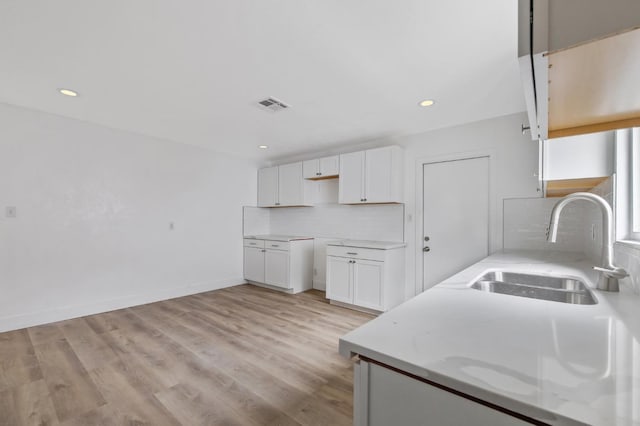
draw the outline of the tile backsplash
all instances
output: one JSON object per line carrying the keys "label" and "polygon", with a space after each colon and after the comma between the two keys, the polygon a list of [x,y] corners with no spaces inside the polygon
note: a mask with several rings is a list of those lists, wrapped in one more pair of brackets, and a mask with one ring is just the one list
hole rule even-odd
{"label": "tile backsplash", "polygon": [[404,205],[349,205],[327,204],[325,205],[317,205],[311,208],[303,207],[275,208],[270,210],[270,233],[277,234],[302,235],[315,237],[366,240],[397,241],[404,241]]}
{"label": "tile backsplash", "polygon": [[526,198],[522,199],[505,199],[503,205],[503,249],[525,249],[571,251],[582,251],[582,223],[580,212],[582,201],[567,206],[562,214],[557,241],[556,243],[550,243],[546,241],[546,231],[548,227],[551,211],[558,199],[549,198]]}
{"label": "tile backsplash", "polygon": [[[587,201],[576,201],[566,206],[561,215],[557,244],[547,243],[545,232],[548,225],[551,211],[558,198],[529,198],[525,199],[504,199],[503,245],[505,249],[527,249],[572,251],[583,252],[595,265],[600,261],[602,250],[602,237],[603,229],[600,209],[594,204]],[[630,277],[620,281],[622,285],[630,286],[635,292],[640,293],[640,246],[636,247],[623,243],[615,243],[614,252],[617,265],[626,269]],[[614,204],[614,178],[609,178],[591,191],[601,196],[612,205]]]}

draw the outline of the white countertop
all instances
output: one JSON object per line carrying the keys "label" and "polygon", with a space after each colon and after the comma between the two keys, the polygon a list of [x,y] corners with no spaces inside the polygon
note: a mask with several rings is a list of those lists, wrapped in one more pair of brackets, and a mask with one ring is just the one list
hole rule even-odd
{"label": "white countertop", "polygon": [[313,237],[301,236],[279,235],[249,235],[242,238],[249,239],[267,240],[274,241],[279,241],[286,242],[300,240],[307,240],[314,239]]}
{"label": "white countertop", "polygon": [[570,253],[527,251],[517,251],[492,255],[346,335],[340,341],[340,352],[345,356],[358,354],[553,425],[640,425],[640,297],[623,285],[620,293],[594,292],[598,305],[574,305],[485,292],[470,288],[471,282],[486,270],[500,268],[507,270],[543,274],[553,273],[580,277],[592,287],[596,276],[582,255]]}
{"label": "white countertop", "polygon": [[327,245],[335,246],[339,246],[361,248],[367,248],[374,249],[387,250],[404,247],[406,246],[406,243],[402,242],[376,241],[366,240],[338,240],[327,243]]}

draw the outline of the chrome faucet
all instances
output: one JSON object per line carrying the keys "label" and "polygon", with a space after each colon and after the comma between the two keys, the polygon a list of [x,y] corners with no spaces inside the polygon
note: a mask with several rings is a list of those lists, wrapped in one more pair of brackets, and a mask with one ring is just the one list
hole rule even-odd
{"label": "chrome faucet", "polygon": [[592,193],[584,192],[577,192],[566,196],[557,202],[552,210],[549,228],[547,232],[547,241],[555,243],[557,238],[559,218],[562,210],[569,203],[576,200],[584,200],[589,201],[599,206],[602,214],[603,224],[603,243],[601,259],[601,266],[595,266],[592,268],[600,272],[597,287],[600,290],[615,292],[619,292],[619,280],[628,276],[628,273],[622,268],[614,265],[613,244],[613,213],[611,208],[607,201],[601,197]]}

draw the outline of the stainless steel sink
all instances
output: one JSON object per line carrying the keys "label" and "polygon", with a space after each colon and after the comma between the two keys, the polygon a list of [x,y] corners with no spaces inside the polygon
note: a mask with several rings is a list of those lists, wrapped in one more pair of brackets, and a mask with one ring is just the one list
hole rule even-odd
{"label": "stainless steel sink", "polygon": [[472,284],[471,288],[482,291],[538,299],[572,304],[589,305],[597,304],[596,299],[585,283],[578,279],[570,277],[539,275],[502,271],[494,271],[486,273]]}

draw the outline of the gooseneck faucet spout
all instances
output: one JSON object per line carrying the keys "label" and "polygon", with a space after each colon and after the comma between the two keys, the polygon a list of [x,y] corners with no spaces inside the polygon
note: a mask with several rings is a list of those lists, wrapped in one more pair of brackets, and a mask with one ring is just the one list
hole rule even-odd
{"label": "gooseneck faucet spout", "polygon": [[594,266],[594,269],[600,272],[597,288],[601,290],[615,292],[619,291],[619,285],[618,280],[628,276],[627,272],[623,269],[614,265],[613,242],[613,212],[608,202],[601,197],[595,194],[586,192],[576,192],[565,197],[558,201],[553,208],[546,240],[555,244],[557,237],[559,220],[561,212],[566,205],[575,200],[583,200],[591,202],[597,205],[601,209],[603,224],[603,236],[601,262],[599,266]]}

